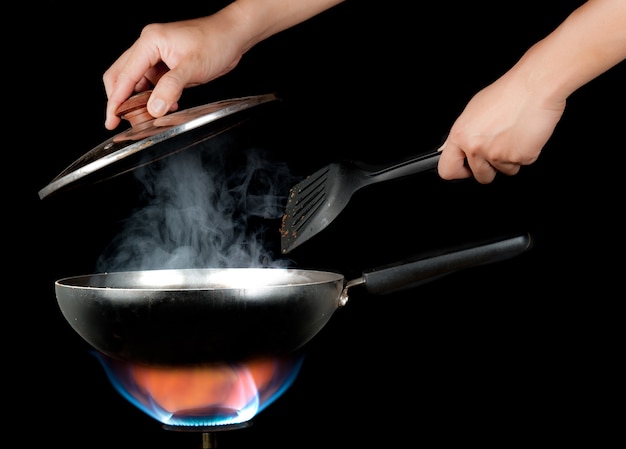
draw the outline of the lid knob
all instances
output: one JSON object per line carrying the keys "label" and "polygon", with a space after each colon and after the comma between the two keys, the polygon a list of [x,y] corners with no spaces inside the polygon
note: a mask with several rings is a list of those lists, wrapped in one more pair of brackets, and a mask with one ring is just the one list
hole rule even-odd
{"label": "lid knob", "polygon": [[134,128],[141,124],[154,119],[154,117],[147,111],[147,102],[151,94],[152,90],[147,90],[133,95],[120,105],[116,113],[120,117],[130,122],[131,126]]}

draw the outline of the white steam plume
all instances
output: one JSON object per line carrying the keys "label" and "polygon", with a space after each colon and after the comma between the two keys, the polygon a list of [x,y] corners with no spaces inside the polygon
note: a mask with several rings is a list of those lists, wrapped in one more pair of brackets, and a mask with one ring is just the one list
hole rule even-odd
{"label": "white steam plume", "polygon": [[145,205],[135,210],[123,224],[122,230],[107,247],[97,262],[97,271],[122,271],[156,269],[253,267],[286,266],[285,260],[275,260],[273,250],[267,246],[264,237],[267,230],[262,221],[266,219],[281,219],[288,190],[293,181],[286,165],[268,160],[261,150],[255,149],[239,152],[236,164],[229,162],[230,150],[223,148],[217,150],[211,147],[210,151],[186,150],[135,170],[135,174],[142,184],[145,194]]}

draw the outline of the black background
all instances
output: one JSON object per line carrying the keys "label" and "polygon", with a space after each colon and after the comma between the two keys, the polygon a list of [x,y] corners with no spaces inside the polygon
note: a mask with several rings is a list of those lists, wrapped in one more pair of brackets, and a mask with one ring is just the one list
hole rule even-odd
{"label": "black background", "polygon": [[[494,234],[529,231],[535,239],[531,251],[501,264],[469,270],[409,291],[378,298],[357,293],[311,343],[302,370],[293,386],[245,429],[217,434],[221,448],[257,444],[277,447],[354,445],[357,438],[372,445],[394,445],[409,438],[416,443],[489,443],[587,437],[600,400],[613,393],[607,384],[614,358],[610,349],[617,334],[614,304],[623,298],[620,274],[623,237],[622,160],[626,71],[623,63],[573,94],[564,116],[537,162],[511,178],[501,177],[486,187],[473,182],[445,183],[430,174],[357,193],[343,215],[329,229],[292,254],[298,265],[340,270],[349,278],[364,269],[415,253]],[[216,10],[220,3],[158,7],[120,3],[82,6],[50,1],[17,9],[18,34],[5,38],[5,163],[4,222],[8,252],[4,321],[4,383],[11,394],[5,431],[33,445],[38,440],[70,447],[200,447],[200,435],[167,431],[116,393],[87,346],[67,325],[56,305],[52,283],[58,278],[90,272],[133,195],[119,179],[82,192],[41,200],[36,193],[71,162],[113,134],[103,127],[105,100],[101,74],[136,38],[144,24],[192,17]],[[579,2],[458,2],[420,3],[419,7],[399,2],[348,2],[266,41],[250,51],[232,73],[212,83],[184,92],[181,108],[248,94],[280,92],[286,109],[265,130],[275,141],[276,157],[287,159],[297,175],[305,175],[334,160],[350,158],[372,163],[383,162],[438,148],[451,124],[473,93],[502,74],[530,45],[552,30]]]}

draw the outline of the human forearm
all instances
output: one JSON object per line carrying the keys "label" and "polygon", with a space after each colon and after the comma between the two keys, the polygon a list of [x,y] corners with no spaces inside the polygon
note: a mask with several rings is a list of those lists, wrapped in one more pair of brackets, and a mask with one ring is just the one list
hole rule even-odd
{"label": "human forearm", "polygon": [[217,13],[225,16],[225,20],[232,24],[241,40],[240,44],[244,53],[258,43],[271,36],[307,20],[320,13],[342,2],[344,0],[236,0]]}
{"label": "human forearm", "polygon": [[564,22],[545,38],[532,46],[511,70],[512,74],[525,78],[529,91],[541,94],[547,101],[554,102],[564,101],[576,90],[626,58],[626,0],[590,0],[572,13]]}

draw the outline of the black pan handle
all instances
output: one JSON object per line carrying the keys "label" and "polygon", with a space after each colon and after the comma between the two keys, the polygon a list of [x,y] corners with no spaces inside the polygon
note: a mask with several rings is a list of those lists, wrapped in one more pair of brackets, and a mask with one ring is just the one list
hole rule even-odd
{"label": "black pan handle", "polygon": [[432,281],[441,277],[467,268],[499,262],[520,254],[531,248],[532,240],[529,233],[508,238],[473,245],[430,257],[396,263],[364,271],[359,281],[351,283],[354,285],[363,284],[370,294],[384,294],[407,289]]}

